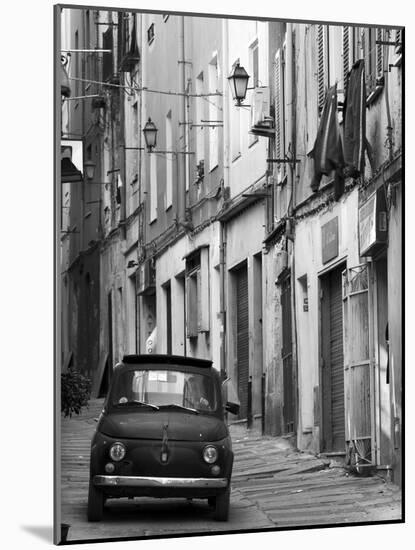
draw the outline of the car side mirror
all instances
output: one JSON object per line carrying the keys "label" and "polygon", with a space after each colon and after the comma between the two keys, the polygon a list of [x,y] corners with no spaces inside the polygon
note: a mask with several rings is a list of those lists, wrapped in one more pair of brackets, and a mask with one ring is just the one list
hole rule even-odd
{"label": "car side mirror", "polygon": [[[225,403],[225,410],[235,415],[239,414],[240,404],[239,398],[232,383],[230,383],[232,378],[228,377],[223,380],[222,384],[223,396]],[[227,391],[224,390],[226,386]],[[224,396],[227,394],[227,397]]]}
{"label": "car side mirror", "polygon": [[237,415],[239,412],[240,407],[239,403],[237,403],[227,402],[225,406],[225,410],[235,415]]}

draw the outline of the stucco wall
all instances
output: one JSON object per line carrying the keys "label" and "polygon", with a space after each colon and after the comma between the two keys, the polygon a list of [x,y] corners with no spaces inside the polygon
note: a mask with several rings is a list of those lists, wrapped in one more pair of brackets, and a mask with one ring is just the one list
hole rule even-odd
{"label": "stucco wall", "polygon": [[[218,271],[219,257],[219,222],[211,225],[190,239],[186,236],[168,248],[156,261],[157,322],[157,352],[166,353],[167,347],[166,333],[167,329],[167,320],[166,303],[163,286],[166,282],[170,281],[171,287],[172,318],[172,352],[181,355],[186,351],[186,355],[202,358],[208,358],[213,360],[215,368],[220,369],[220,321],[218,315],[220,310],[219,289],[220,280]],[[210,330],[206,332],[199,332],[197,339],[186,339],[184,321],[184,303],[183,284],[179,278],[183,275],[186,267],[185,256],[199,247],[209,245],[209,267],[207,275],[209,279],[209,286]]]}
{"label": "stucco wall", "polygon": [[263,330],[264,323],[262,305],[258,306],[257,300],[262,301],[263,293],[262,289],[263,283],[262,241],[264,237],[264,207],[261,201],[230,221],[226,224],[226,268],[228,272],[226,284],[227,306],[227,373],[235,381],[237,374],[236,335],[236,307],[232,277],[230,271],[246,260],[248,273],[248,300],[249,322],[249,373],[252,377],[252,411],[255,416],[261,414],[261,376],[263,369],[263,356],[265,344]]}
{"label": "stucco wall", "polygon": [[[295,276],[297,331],[299,416],[298,417],[298,444],[300,448],[310,447],[314,450],[319,450],[319,433],[316,427],[318,420],[314,418],[314,387],[319,386],[319,325],[320,321],[319,274],[343,258],[346,262],[348,268],[359,264],[358,249],[358,192],[355,188],[349,195],[345,196],[337,203],[321,211],[319,215],[305,218],[297,223],[295,234]],[[339,221],[339,252],[336,258],[323,265],[322,256],[321,226],[337,216]],[[303,312],[303,289],[299,279],[307,276],[308,312]]]}

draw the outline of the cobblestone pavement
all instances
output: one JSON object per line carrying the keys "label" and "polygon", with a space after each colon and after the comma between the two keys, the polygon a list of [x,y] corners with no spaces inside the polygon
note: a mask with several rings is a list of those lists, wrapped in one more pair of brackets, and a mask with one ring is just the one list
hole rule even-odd
{"label": "cobblestone pavement", "polygon": [[284,527],[394,520],[401,519],[401,496],[399,488],[377,476],[364,478],[348,475],[343,468],[331,467],[329,461],[318,458],[310,454],[295,451],[285,439],[249,435],[232,437],[235,458],[232,482],[231,510],[228,523],[215,522],[206,501],[170,499],[155,499],[143,498],[131,500],[123,499],[108,501],[102,522],[89,524],[86,519],[86,511],[89,471],[89,453],[90,441],[96,425],[95,420],[102,406],[102,400],[93,400],[88,410],[70,419],[62,419],[61,470],[61,522],[70,525],[67,541],[95,540],[104,538],[139,537],[195,533],[266,529]]}

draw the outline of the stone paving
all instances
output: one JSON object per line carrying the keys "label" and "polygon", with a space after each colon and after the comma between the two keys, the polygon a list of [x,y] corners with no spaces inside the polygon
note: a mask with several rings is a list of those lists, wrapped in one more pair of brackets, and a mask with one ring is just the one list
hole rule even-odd
{"label": "stone paving", "polygon": [[342,468],[330,466],[330,462],[306,453],[297,452],[284,438],[263,437],[253,434],[243,436],[239,434],[233,437],[233,446],[235,458],[232,482],[231,508],[229,521],[224,523],[214,522],[211,511],[204,501],[191,501],[172,499],[124,499],[108,501],[102,522],[89,524],[86,520],[86,511],[89,471],[89,450],[90,442],[102,404],[102,400],[92,400],[89,409],[78,416],[62,420],[61,467],[61,521],[70,525],[67,541],[79,541],[126,537],[141,537],[191,533],[214,533],[287,527],[397,520],[401,520],[401,493],[399,488],[377,476],[371,477],[359,477],[349,474]]}

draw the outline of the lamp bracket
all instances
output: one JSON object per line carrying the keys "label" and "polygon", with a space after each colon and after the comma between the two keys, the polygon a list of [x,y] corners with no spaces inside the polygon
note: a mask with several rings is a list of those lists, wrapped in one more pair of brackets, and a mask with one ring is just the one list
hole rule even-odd
{"label": "lamp bracket", "polygon": [[268,157],[267,162],[272,163],[299,163],[302,162],[298,159],[273,159],[269,158]]}

